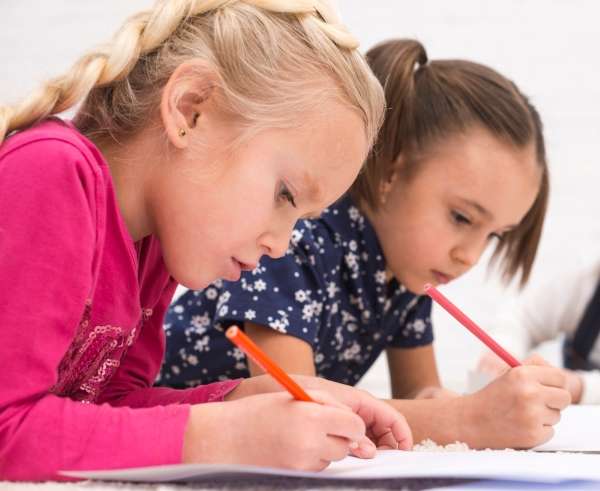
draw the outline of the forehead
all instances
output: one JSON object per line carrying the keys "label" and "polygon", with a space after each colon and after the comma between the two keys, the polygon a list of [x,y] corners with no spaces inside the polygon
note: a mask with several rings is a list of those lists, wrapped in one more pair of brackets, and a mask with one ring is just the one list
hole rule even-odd
{"label": "forehead", "polygon": [[498,219],[502,221],[518,220],[528,210],[536,196],[539,188],[542,170],[536,159],[535,147],[533,143],[523,148],[518,148],[486,131],[477,129],[452,137],[436,146],[433,150],[421,163],[422,167],[417,172],[448,197],[455,197],[474,202],[491,212]]}
{"label": "forehead", "polygon": [[297,142],[296,160],[299,161],[294,171],[297,180],[315,202],[324,199],[330,199],[329,194],[340,194],[347,189],[357,176],[368,152],[368,144],[365,132],[364,122],[355,112],[339,104],[333,104],[328,111],[313,116],[305,121],[293,137]]}

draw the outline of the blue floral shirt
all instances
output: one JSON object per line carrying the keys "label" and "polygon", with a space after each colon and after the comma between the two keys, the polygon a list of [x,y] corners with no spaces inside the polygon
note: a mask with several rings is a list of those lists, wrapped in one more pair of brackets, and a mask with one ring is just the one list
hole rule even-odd
{"label": "blue floral shirt", "polygon": [[411,293],[394,279],[386,282],[386,264],[374,229],[348,195],[326,210],[319,219],[300,221],[293,232],[289,249],[284,257],[276,260],[264,256],[254,271],[243,273],[239,282],[218,281],[201,291],[188,291],[170,307],[165,323],[167,346],[166,358],[158,382],[162,385],[185,387],[224,379],[249,376],[245,355],[225,338],[223,330],[230,325],[249,321],[301,339],[312,347],[317,374],[327,379],[355,385],[387,347],[408,348],[430,344],[433,340],[431,321],[431,299]]}

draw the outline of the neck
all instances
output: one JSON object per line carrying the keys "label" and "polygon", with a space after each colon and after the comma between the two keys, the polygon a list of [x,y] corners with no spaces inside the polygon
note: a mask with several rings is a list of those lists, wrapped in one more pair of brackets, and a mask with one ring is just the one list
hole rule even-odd
{"label": "neck", "polygon": [[109,166],[116,193],[119,208],[131,238],[135,242],[153,233],[153,229],[147,192],[151,171],[157,161],[156,139],[144,133],[127,138],[124,142],[108,138],[99,140],[94,142],[101,151]]}

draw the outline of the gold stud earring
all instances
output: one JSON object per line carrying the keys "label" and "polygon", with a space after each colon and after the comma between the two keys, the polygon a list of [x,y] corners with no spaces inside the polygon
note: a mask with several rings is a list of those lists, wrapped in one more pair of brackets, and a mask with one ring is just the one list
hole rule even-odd
{"label": "gold stud earring", "polygon": [[178,136],[180,137],[184,137],[186,134],[186,130],[184,128],[180,128],[178,132]]}

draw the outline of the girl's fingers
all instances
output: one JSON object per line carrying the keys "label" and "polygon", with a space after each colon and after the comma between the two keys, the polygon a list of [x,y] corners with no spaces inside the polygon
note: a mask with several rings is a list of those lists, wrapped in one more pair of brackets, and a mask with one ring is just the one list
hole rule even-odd
{"label": "girl's fingers", "polygon": [[560,420],[561,419],[561,415],[560,410],[546,408],[543,418],[543,424],[546,426],[553,426],[557,424]]}
{"label": "girl's fingers", "polygon": [[528,380],[535,380],[539,383],[545,386],[554,387],[563,389],[567,389],[567,377],[561,369],[545,365],[524,365],[511,369],[508,375],[510,377],[515,377],[518,381],[519,377],[523,381]]}
{"label": "girl's fingers", "polygon": [[554,431],[553,426],[550,426],[544,425],[541,439],[538,445],[540,445],[550,440],[554,435]]}
{"label": "girl's fingers", "polygon": [[564,372],[560,369],[552,367],[536,367],[536,377],[538,381],[542,384],[546,386],[567,390],[567,378]]}
{"label": "girl's fingers", "polygon": [[327,435],[325,443],[324,441],[322,452],[320,452],[321,459],[331,462],[341,460],[359,448],[360,441],[352,442],[345,438],[333,435]]}
{"label": "girl's fingers", "polygon": [[547,407],[551,409],[560,411],[570,405],[571,401],[571,396],[569,392],[561,388],[551,387],[544,387],[543,395]]}
{"label": "girl's fingers", "polygon": [[367,433],[378,448],[383,447],[395,449],[408,450],[412,448],[413,443],[411,430],[405,418],[395,409],[383,402],[369,396],[364,398],[361,402],[361,406],[357,410],[359,415],[363,418],[368,429]]}
{"label": "girl's fingers", "polygon": [[351,448],[351,455],[359,458],[368,459],[372,458],[376,455],[377,448],[373,442],[365,435],[355,448]]}
{"label": "girl's fingers", "polygon": [[[320,407],[314,409],[319,411],[319,416],[322,420],[328,435],[344,438],[351,442],[359,442],[365,435],[366,428],[364,421],[347,406],[339,402],[334,398],[326,393],[318,391],[309,391],[309,394],[314,401],[320,404]],[[310,405],[315,403],[306,403]]]}

